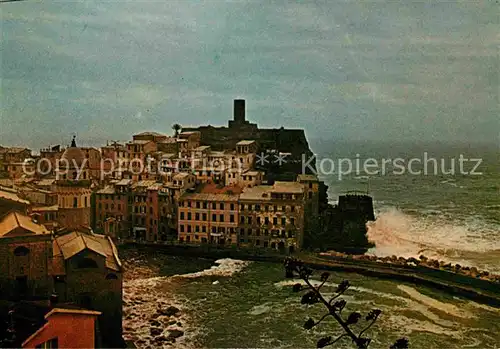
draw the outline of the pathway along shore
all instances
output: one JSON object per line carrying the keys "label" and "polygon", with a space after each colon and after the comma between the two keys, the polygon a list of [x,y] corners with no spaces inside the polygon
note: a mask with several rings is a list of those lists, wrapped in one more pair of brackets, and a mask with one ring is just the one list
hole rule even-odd
{"label": "pathway along shore", "polygon": [[[301,260],[310,267],[317,270],[327,270],[350,273],[356,273],[372,277],[403,281],[419,285],[423,285],[489,305],[500,308],[500,280],[497,276],[491,275],[491,280],[479,277],[485,273],[472,276],[439,268],[439,261],[436,268],[428,266],[428,261],[423,265],[415,263],[416,259],[408,259],[403,263],[404,258],[392,258],[394,263],[389,263],[387,258],[370,258],[358,256],[334,255],[329,255],[306,252],[300,252],[292,256]],[[186,256],[211,259],[215,260],[225,258],[274,263],[282,263],[286,255],[258,249],[251,249],[222,248],[217,246],[206,245],[200,246],[196,245],[125,242],[118,245],[120,249],[132,249],[160,251],[169,255]]]}

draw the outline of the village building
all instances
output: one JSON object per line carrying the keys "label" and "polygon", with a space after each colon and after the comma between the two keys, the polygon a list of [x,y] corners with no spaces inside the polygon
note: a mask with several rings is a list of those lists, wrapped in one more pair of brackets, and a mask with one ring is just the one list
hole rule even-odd
{"label": "village building", "polygon": [[209,243],[221,245],[237,245],[238,211],[238,196],[241,189],[238,187],[219,187],[214,184],[202,185],[196,192],[187,192],[181,196],[179,200],[178,219],[178,238],[180,242],[193,243]]}
{"label": "village building", "polygon": [[122,267],[117,250],[110,238],[102,235],[98,235],[89,230],[68,230],[55,233],[49,231],[44,225],[34,222],[32,218],[19,212],[11,212],[0,220],[0,299],[17,304],[24,301],[36,301],[49,300],[54,293],[60,303],[72,303],[82,308],[103,313],[98,316],[98,325],[103,337],[103,345],[107,347],[116,347],[122,345],[121,333],[122,297]]}
{"label": "village building", "polygon": [[273,186],[261,185],[245,188],[239,198],[239,244],[243,246],[260,247],[276,249],[283,251],[294,252],[302,247],[304,230],[304,209],[305,199],[303,185],[297,182],[282,182],[276,181]]}

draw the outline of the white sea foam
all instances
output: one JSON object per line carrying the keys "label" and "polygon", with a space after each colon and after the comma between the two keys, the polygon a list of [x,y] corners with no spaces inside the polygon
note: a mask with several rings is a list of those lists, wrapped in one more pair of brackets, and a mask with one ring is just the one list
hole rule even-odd
{"label": "white sea foam", "polygon": [[172,277],[191,278],[195,278],[207,276],[231,276],[241,271],[251,263],[247,261],[245,261],[227,258],[223,259],[220,259],[214,262],[216,265],[208,269],[203,270],[199,272],[177,275]]}
{"label": "white sea foam", "polygon": [[[466,252],[479,252],[483,253],[500,249],[500,232],[493,227],[488,227],[479,219],[471,219],[466,223],[450,223],[446,217],[438,216],[438,212],[433,210],[434,217],[416,217],[408,215],[394,208],[388,208],[378,214],[376,221],[367,223],[368,233],[368,239],[375,244],[375,248],[369,250],[367,254],[371,254],[379,256],[388,256],[395,255],[405,257],[417,257],[422,254],[428,257],[469,266],[480,266],[477,260],[470,260],[471,255]],[[489,265],[491,272],[500,272],[500,265]]]}
{"label": "white sea foam", "polygon": [[[126,340],[130,340],[140,347],[149,346],[158,347],[159,344],[154,342],[154,338],[150,332],[151,325],[150,320],[158,320],[162,325],[163,335],[168,336],[168,330],[179,329],[187,333],[182,337],[177,339],[175,344],[176,348],[193,348],[191,339],[195,334],[194,329],[189,326],[190,320],[184,311],[183,303],[185,302],[167,291],[168,287],[164,287],[169,281],[169,277],[151,277],[153,278],[136,279],[125,281],[123,287],[123,296],[124,304],[123,311],[124,315],[123,324],[123,335]],[[180,314],[174,318],[158,317],[154,316],[159,306],[163,307],[174,306],[180,309]],[[175,324],[168,325],[168,321],[172,321],[175,320]],[[165,341],[162,345],[165,348],[169,346]],[[177,322],[181,323],[183,328],[178,327]]]}

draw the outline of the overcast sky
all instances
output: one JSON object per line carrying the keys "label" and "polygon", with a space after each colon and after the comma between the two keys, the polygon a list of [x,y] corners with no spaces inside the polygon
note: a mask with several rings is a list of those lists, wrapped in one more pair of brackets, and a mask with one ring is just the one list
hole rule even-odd
{"label": "overcast sky", "polygon": [[148,130],[170,133],[172,123],[224,125],[232,116],[232,99],[247,99],[247,118],[261,126],[304,128],[309,138],[360,140],[498,141],[500,128],[499,99],[498,4],[494,1],[407,1],[331,0],[322,2],[248,1],[81,1],[28,1],[0,4],[2,24],[0,145],[25,145],[35,148],[61,142],[68,143],[75,132],[83,143],[97,145],[109,139],[127,140],[133,132]]}

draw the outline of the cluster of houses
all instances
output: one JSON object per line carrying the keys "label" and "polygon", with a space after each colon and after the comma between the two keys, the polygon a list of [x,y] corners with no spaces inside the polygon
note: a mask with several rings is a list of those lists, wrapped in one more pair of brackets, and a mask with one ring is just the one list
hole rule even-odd
{"label": "cluster of houses", "polygon": [[255,168],[259,147],[255,140],[239,140],[233,149],[212,150],[210,145],[202,145],[199,131],[190,131],[177,134],[173,137],[153,132],[145,132],[133,135],[132,140],[123,145],[115,142],[100,149],[77,147],[75,138],[67,149],[56,147],[42,149],[40,157],[30,162],[37,168],[54,167],[48,173],[18,176],[14,175],[7,179],[0,180],[0,215],[15,207],[50,229],[87,227],[115,239],[146,241],[175,241],[189,243],[249,246],[294,251],[301,248],[304,230],[308,220],[318,214],[319,182],[315,175],[297,174],[295,180],[267,182],[265,173]]}

